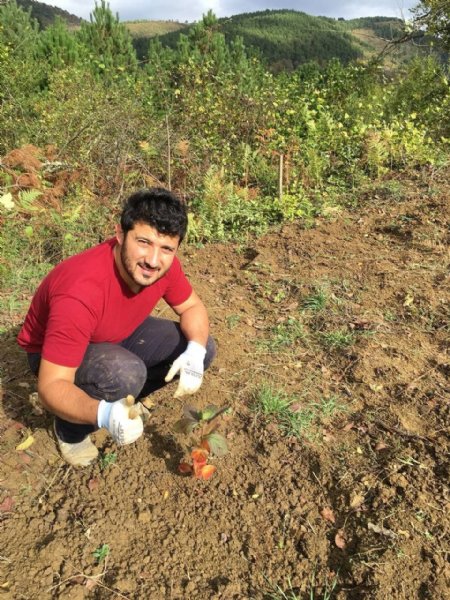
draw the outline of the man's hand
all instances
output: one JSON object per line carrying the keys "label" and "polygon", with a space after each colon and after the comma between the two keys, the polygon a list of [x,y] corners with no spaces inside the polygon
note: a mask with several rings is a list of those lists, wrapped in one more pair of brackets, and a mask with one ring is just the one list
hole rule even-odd
{"label": "man's hand", "polygon": [[206,353],[206,349],[200,344],[193,341],[189,341],[186,349],[174,362],[165,379],[166,382],[170,382],[177,373],[180,372],[180,379],[178,387],[174,395],[176,398],[185,395],[189,395],[194,393],[200,388],[203,379],[204,365],[204,360]]}
{"label": "man's hand", "polygon": [[127,404],[127,400],[124,398],[108,404],[105,400],[100,400],[97,417],[98,426],[108,429],[115,442],[119,445],[124,445],[129,444],[137,440],[143,434],[143,420],[136,414],[135,418],[130,418],[130,411],[136,412],[136,407]]}

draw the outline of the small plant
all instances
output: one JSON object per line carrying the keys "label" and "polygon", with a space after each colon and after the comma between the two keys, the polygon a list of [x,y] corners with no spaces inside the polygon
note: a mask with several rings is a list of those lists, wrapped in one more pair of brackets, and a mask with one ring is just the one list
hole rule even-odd
{"label": "small plant", "polygon": [[302,308],[305,310],[309,310],[314,312],[318,312],[324,309],[329,302],[329,298],[326,292],[322,289],[318,289],[317,291],[304,299],[302,303]]}
{"label": "small plant", "polygon": [[104,470],[109,466],[115,463],[117,459],[117,453],[115,452],[109,452],[111,453],[104,454],[100,457],[99,462],[100,470]]}
{"label": "small plant", "polygon": [[268,352],[274,352],[282,349],[291,347],[300,340],[304,340],[306,336],[302,323],[293,317],[289,317],[286,322],[275,325],[271,330],[269,339],[257,340],[257,347]]}
{"label": "small plant", "polygon": [[103,544],[100,546],[92,553],[98,564],[99,564],[104,561],[109,554],[110,553],[110,549],[108,544]]}
{"label": "small plant", "polygon": [[337,330],[321,334],[322,341],[325,346],[330,349],[340,350],[348,347],[352,345],[355,341],[355,335],[351,333],[344,330]]}
{"label": "small plant", "polygon": [[216,431],[219,425],[218,418],[230,409],[227,407],[220,408],[211,405],[201,411],[189,406],[184,407],[184,417],[175,423],[174,428],[175,432],[191,435],[193,439],[193,443],[190,452],[190,458],[192,462],[182,461],[179,465],[179,471],[184,474],[192,474],[197,478],[205,480],[209,480],[217,469],[214,465],[207,464],[208,458],[213,455],[219,457],[224,456],[228,451],[227,443],[223,435]]}

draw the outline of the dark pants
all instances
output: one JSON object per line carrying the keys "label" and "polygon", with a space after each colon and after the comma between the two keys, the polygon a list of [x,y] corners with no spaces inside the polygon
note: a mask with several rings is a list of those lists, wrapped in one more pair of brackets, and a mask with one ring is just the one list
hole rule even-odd
{"label": "dark pants", "polygon": [[[172,363],[186,348],[187,342],[177,322],[153,317],[148,317],[130,336],[118,344],[105,343],[89,344],[80,367],[76,371],[75,384],[93,398],[113,402],[130,394],[137,398],[142,398],[167,384],[164,379]],[[81,441],[89,434],[96,430],[97,426],[86,424],[75,424],[56,417],[55,424],[58,437],[65,442],[74,443]],[[204,365],[207,370],[215,355],[216,349],[214,340],[209,336],[207,344]],[[31,370],[37,375],[41,358],[40,354],[29,354],[28,359]]]}

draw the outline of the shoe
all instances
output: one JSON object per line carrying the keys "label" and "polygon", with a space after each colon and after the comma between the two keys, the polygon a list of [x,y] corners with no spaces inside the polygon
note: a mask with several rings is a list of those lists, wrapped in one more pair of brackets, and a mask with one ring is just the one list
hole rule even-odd
{"label": "shoe", "polygon": [[94,462],[97,458],[99,453],[97,448],[92,442],[89,436],[80,442],[76,443],[68,443],[61,440],[58,436],[54,424],[54,430],[55,436],[60,453],[63,459],[68,463],[74,466],[87,466]]}

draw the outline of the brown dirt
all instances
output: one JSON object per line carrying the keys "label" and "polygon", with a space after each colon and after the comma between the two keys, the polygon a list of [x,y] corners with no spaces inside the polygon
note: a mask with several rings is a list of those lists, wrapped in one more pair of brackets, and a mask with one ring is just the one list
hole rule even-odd
{"label": "brown dirt", "polygon": [[[449,588],[447,516],[449,512],[447,447],[449,391],[448,326],[449,320],[448,247],[449,186],[443,181],[402,181],[402,193],[372,192],[357,210],[344,212],[332,220],[319,220],[315,228],[306,231],[294,222],[251,243],[183,249],[183,261],[189,276],[208,306],[220,353],[193,402],[200,408],[210,403],[232,406],[232,415],[223,421],[231,452],[215,462],[218,470],[208,483],[179,475],[176,469],[184,450],[182,438],[171,429],[182,413],[182,402],[172,399],[172,385],[154,395],[156,407],[144,435],[134,446],[117,449],[101,431],[95,437],[102,452],[117,452],[117,461],[101,470],[99,464],[81,471],[65,465],[58,456],[50,432],[50,418],[29,402],[36,385],[14,340],[15,329],[4,337],[1,353],[5,371],[0,419],[0,598],[29,599],[33,598],[224,599],[386,599],[444,599]],[[293,411],[314,405],[316,415],[300,436],[285,435],[276,420],[253,410],[255,392],[266,382],[297,398]],[[306,303],[321,288],[328,302],[321,310],[307,309]],[[92,553],[104,543],[111,547],[106,562],[97,565]],[[15,448],[30,430],[36,440],[28,450],[19,453]],[[317,416],[326,399],[335,409]],[[337,343],[336,332],[347,335],[348,346]],[[287,339],[297,325],[302,328],[296,339]]]}

